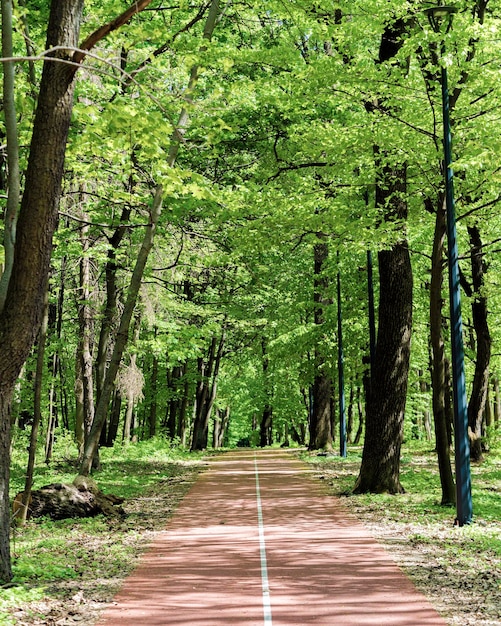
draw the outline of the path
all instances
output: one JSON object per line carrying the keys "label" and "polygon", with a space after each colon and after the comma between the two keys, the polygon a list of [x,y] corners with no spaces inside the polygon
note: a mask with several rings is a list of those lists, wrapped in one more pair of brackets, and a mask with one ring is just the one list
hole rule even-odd
{"label": "path", "polygon": [[446,624],[385,551],[335,497],[326,495],[324,486],[310,476],[308,468],[285,451],[237,451],[211,459],[210,469],[201,475],[181,504],[167,526],[144,556],[138,568],[125,582],[114,602],[103,614],[98,626],[329,626],[442,626]]}

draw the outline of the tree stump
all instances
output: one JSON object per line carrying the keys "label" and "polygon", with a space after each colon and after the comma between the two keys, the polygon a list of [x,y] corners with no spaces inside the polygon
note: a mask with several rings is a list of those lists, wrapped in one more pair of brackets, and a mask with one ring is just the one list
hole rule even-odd
{"label": "tree stump", "polygon": [[[56,483],[45,486],[38,490],[32,490],[28,507],[27,519],[46,516],[54,520],[73,518],[93,517],[99,514],[103,514],[107,517],[125,517],[125,512],[120,505],[125,499],[110,495],[103,494],[92,479],[78,475],[71,484],[63,483]],[[17,511],[21,508],[23,492],[16,494],[13,505],[13,514],[15,519]]]}

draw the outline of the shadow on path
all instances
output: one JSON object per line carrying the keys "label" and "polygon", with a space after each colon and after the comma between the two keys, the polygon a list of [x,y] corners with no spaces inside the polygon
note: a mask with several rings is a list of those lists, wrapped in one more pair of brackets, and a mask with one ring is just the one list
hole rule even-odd
{"label": "shadow on path", "polygon": [[[385,551],[359,522],[345,510],[337,498],[326,495],[323,487],[308,474],[307,468],[285,451],[240,451],[215,457],[183,501],[168,525],[142,558],[139,566],[126,581],[114,601],[103,614],[97,626],[255,626],[304,626],[312,624],[319,626],[442,626],[446,624]],[[271,614],[263,613],[262,558],[260,551],[256,489],[256,466],[259,477]]]}

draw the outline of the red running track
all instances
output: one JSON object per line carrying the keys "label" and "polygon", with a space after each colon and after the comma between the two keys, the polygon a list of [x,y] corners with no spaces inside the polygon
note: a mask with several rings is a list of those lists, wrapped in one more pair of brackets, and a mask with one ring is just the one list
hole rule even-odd
{"label": "red running track", "polygon": [[211,460],[209,469],[201,475],[181,504],[163,532],[150,547],[111,604],[104,612],[97,626],[309,626],[445,626],[445,622],[412,584],[387,553],[358,521],[345,510],[337,498],[326,495],[324,487],[309,475],[308,468],[285,451],[238,451],[219,456]]}

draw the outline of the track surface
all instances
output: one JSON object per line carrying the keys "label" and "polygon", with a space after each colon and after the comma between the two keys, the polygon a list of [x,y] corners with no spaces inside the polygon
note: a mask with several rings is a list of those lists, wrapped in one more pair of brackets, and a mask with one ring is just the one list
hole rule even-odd
{"label": "track surface", "polygon": [[102,626],[319,626],[442,626],[446,624],[385,551],[356,519],[346,512],[339,500],[326,494],[323,486],[310,476],[308,468],[284,451],[239,451],[219,456],[211,460],[209,469],[201,475],[181,504],[165,530],[150,547],[98,623]]}

